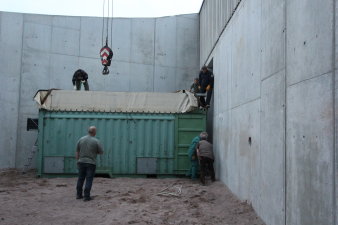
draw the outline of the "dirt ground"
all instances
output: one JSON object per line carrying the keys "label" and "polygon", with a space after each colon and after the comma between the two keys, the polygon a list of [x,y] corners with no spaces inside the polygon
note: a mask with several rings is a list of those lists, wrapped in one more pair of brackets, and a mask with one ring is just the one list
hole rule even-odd
{"label": "dirt ground", "polygon": [[76,178],[56,178],[52,179],[36,178],[33,173],[23,175],[16,171],[0,171],[0,224],[17,225],[43,225],[52,224],[73,225],[77,224],[81,225],[94,224],[98,225],[153,224],[160,225],[179,224],[186,225],[190,224],[207,225],[265,225],[249,205],[236,199],[222,183],[217,181],[202,187],[199,182],[182,178],[168,179],[118,178],[112,179],[96,177],[91,194],[94,199],[88,202],[75,199],[75,192]]}

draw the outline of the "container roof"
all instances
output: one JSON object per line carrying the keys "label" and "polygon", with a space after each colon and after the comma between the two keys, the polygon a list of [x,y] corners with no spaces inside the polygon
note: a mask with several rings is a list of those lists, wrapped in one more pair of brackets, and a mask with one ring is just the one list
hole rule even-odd
{"label": "container roof", "polygon": [[136,92],[112,92],[90,91],[80,91],[58,90],[39,90],[34,97],[34,99],[38,104],[38,108],[50,111],[77,111],[100,112],[112,112],[145,113],[184,113],[192,111],[198,107],[198,103],[196,97],[190,92],[186,91],[182,91],[175,93]]}

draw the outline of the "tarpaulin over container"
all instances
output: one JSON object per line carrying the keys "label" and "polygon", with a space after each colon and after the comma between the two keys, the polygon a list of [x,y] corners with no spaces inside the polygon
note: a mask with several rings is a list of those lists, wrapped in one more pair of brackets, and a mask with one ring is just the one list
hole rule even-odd
{"label": "tarpaulin over container", "polygon": [[167,113],[184,113],[192,111],[198,107],[198,103],[196,98],[191,92],[166,93],[144,92],[112,92],[90,91],[80,91],[58,90],[39,90],[33,99],[38,103],[40,109],[44,109],[50,111],[79,111],[102,112],[118,112]]}

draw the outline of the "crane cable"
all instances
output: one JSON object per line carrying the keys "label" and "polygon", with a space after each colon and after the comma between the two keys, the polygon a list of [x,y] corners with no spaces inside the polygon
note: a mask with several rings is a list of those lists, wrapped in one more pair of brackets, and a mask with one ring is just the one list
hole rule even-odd
{"label": "crane cable", "polygon": [[[112,46],[112,42],[113,26],[113,10],[114,0],[109,0],[107,0],[107,6],[108,4],[107,10],[105,10],[106,2],[106,0],[103,0],[102,15],[103,13],[102,20],[102,45],[106,44],[107,45],[108,45],[109,39],[109,26],[110,8],[110,1],[111,1],[111,11],[110,28],[110,46]],[[104,44],[104,31],[106,27],[106,41]],[[105,21],[105,11],[107,11],[106,23]]]}
{"label": "crane cable", "polygon": [[[113,52],[109,46],[108,44],[109,42],[109,19],[110,21],[110,46],[112,46],[112,37],[113,31],[112,33],[113,27],[113,0],[109,0],[107,0],[108,9],[106,10],[106,0],[103,0],[103,7],[102,26],[102,46],[103,46],[100,51],[101,62],[104,67],[102,74],[105,75],[109,74],[109,70],[108,68],[111,64],[111,60],[113,56]],[[106,28],[106,39],[104,44],[104,32]],[[110,1],[111,1],[111,21],[110,18]],[[106,24],[105,21],[105,11],[106,11],[107,11]]]}

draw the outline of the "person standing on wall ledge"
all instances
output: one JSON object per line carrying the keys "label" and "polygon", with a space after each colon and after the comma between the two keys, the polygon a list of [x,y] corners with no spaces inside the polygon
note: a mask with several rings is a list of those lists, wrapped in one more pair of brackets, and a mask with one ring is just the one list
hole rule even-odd
{"label": "person standing on wall ledge", "polygon": [[210,106],[210,102],[212,94],[213,85],[214,81],[213,75],[208,69],[206,66],[203,66],[199,74],[199,87],[200,93],[206,93],[207,91],[207,98],[205,102],[204,96],[201,96],[200,98],[201,106],[204,107],[209,108]]}
{"label": "person standing on wall ledge", "polygon": [[215,174],[213,164],[214,163],[213,146],[210,142],[207,141],[208,136],[207,132],[201,132],[200,137],[201,141],[197,144],[196,149],[197,147],[197,155],[199,159],[200,165],[200,179],[202,184],[205,185],[205,178],[207,171],[209,171],[211,178],[211,179],[214,183],[215,179]]}
{"label": "person standing on wall ledge", "polygon": [[75,91],[76,90],[81,90],[81,84],[83,84],[86,91],[89,91],[88,76],[88,75],[84,70],[80,69],[78,69],[74,74],[72,80],[73,86]]}
{"label": "person standing on wall ledge", "polygon": [[[76,186],[77,192],[76,199],[80,199],[84,198],[84,201],[91,201],[90,193],[96,168],[96,160],[97,154],[103,154],[103,150],[101,144],[98,139],[95,138],[96,134],[96,126],[91,126],[88,130],[88,135],[85,136],[79,139],[77,143],[76,150],[76,156],[78,169],[79,173],[78,175],[77,188]],[[84,192],[83,191],[83,185],[85,180],[86,180]]]}

